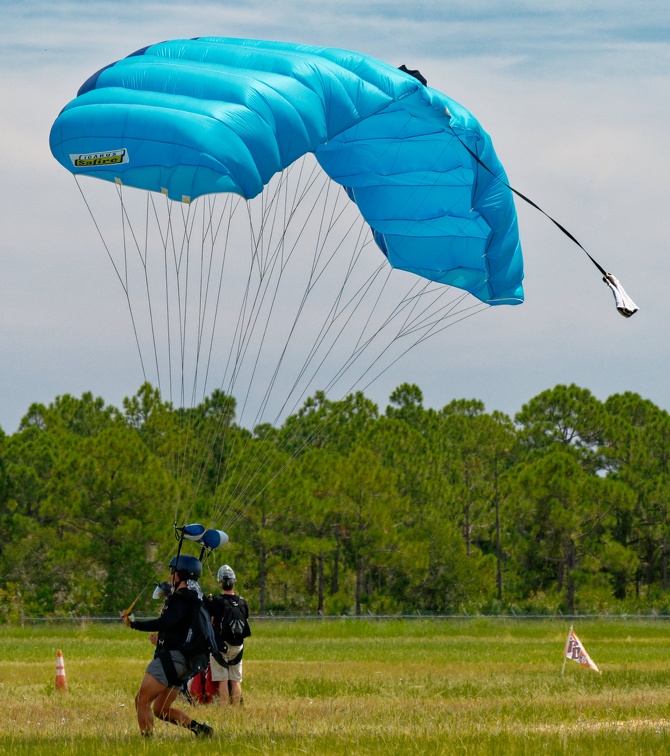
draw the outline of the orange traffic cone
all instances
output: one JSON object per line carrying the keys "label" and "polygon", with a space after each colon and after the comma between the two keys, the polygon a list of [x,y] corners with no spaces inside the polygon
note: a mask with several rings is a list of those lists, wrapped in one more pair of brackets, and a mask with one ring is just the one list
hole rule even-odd
{"label": "orange traffic cone", "polygon": [[57,650],[57,655],[56,666],[55,689],[58,690],[67,691],[67,683],[65,671],[63,655],[61,650]]}

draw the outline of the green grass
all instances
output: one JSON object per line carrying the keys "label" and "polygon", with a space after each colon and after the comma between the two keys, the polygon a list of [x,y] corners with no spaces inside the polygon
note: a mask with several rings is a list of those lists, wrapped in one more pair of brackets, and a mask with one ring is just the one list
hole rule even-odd
{"label": "green grass", "polygon": [[[482,619],[466,620],[359,621],[346,620],[254,622],[244,664],[244,709],[230,710],[217,705],[181,708],[216,728],[215,740],[208,752],[344,754],[670,754],[670,629],[665,621],[579,621],[574,628],[602,671],[602,677],[569,661],[562,677],[562,656],[568,622]],[[159,753],[163,755],[201,752],[204,746],[183,729],[157,722],[154,740],[148,744],[139,738],[132,700],[152,651],[145,635],[114,625],[56,625],[47,627],[0,627],[0,753],[25,754]],[[54,692],[55,656],[59,648],[64,654],[69,692]]]}

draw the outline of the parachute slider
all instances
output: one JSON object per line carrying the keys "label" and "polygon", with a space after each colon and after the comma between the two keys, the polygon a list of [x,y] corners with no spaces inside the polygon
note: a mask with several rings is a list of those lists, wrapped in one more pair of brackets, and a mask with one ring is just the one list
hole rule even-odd
{"label": "parachute slider", "polygon": [[175,533],[179,532],[178,539],[181,540],[186,540],[195,542],[199,542],[203,535],[206,531],[203,525],[195,523],[182,526],[175,526]]}
{"label": "parachute slider", "polygon": [[208,549],[212,550],[227,544],[229,539],[228,535],[224,531],[213,529],[207,529],[200,538],[198,542]]}
{"label": "parachute slider", "polygon": [[612,273],[608,273],[603,276],[603,280],[613,292],[614,297],[617,310],[624,317],[629,318],[640,309],[627,294],[617,278]]}
{"label": "parachute slider", "polygon": [[223,546],[227,544],[229,539],[227,534],[221,530],[211,529],[207,529],[198,542],[202,544],[200,558],[201,563],[207,554],[208,555],[214,550],[220,546]]}

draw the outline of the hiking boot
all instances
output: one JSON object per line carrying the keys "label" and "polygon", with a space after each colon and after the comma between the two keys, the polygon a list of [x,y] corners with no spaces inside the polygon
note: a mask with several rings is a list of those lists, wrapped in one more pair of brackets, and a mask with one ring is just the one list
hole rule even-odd
{"label": "hiking boot", "polygon": [[213,733],[213,728],[206,724],[197,722],[193,720],[190,726],[191,731],[193,732],[196,737],[212,737]]}

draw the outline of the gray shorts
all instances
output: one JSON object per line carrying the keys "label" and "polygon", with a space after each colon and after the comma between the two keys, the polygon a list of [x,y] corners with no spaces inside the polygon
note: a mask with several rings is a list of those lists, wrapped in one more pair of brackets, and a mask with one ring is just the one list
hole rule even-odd
{"label": "gray shorts", "polygon": [[[226,667],[219,664],[214,657],[210,656],[210,664],[212,681],[217,682],[230,680],[240,682],[242,681],[242,660],[237,664]],[[227,652],[224,656],[224,660],[234,659],[244,647],[242,646],[229,646]]]}
{"label": "gray shorts", "polygon": [[[187,680],[191,675],[191,669],[184,655],[179,651],[174,650],[169,652],[175,667],[175,671],[182,682]],[[169,685],[163,665],[160,658],[154,658],[149,664],[146,669],[146,673],[150,674],[155,678],[163,685],[167,687],[179,687],[179,685]]]}

